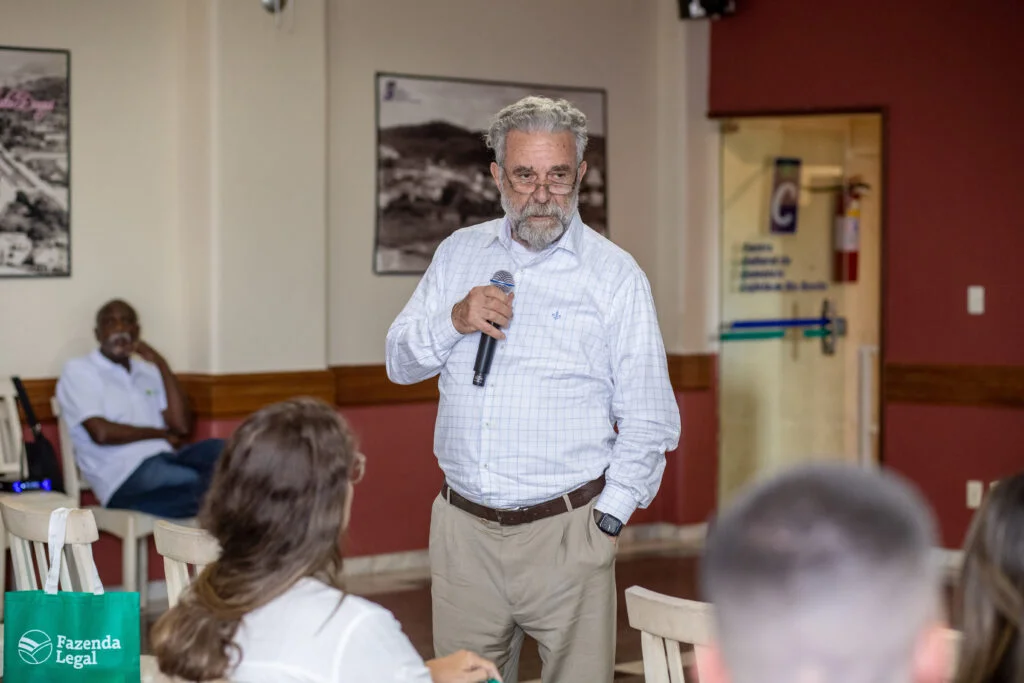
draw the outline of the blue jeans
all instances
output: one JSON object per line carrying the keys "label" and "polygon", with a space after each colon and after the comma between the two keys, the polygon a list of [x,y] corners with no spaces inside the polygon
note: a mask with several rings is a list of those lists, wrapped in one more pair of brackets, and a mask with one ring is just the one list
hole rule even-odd
{"label": "blue jeans", "polygon": [[225,441],[221,439],[207,439],[184,447],[174,453],[169,452],[159,453],[143,461],[129,477],[115,492],[107,504],[108,508],[136,510],[164,518],[180,519],[196,517],[208,488],[218,459],[225,446]]}

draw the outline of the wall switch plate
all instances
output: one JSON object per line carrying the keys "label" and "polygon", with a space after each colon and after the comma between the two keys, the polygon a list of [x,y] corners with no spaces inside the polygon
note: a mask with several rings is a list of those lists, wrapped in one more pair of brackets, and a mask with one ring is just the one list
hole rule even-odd
{"label": "wall switch plate", "polygon": [[969,480],[967,483],[967,509],[978,509],[981,504],[983,495],[984,487],[983,483],[979,480]]}
{"label": "wall switch plate", "polygon": [[969,286],[967,290],[967,301],[968,313],[972,315],[983,315],[985,306],[985,293],[984,286]]}

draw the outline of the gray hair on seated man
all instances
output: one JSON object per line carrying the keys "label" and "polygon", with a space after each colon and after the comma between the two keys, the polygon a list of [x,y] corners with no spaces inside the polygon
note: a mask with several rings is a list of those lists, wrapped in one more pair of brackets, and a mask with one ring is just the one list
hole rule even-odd
{"label": "gray hair on seated man", "polygon": [[717,646],[697,651],[702,683],[937,683],[945,678],[949,655],[940,603],[940,573],[931,556],[937,538],[933,513],[915,489],[895,475],[838,464],[818,464],[795,467],[745,491],[712,524],[700,570],[703,598],[714,605]]}

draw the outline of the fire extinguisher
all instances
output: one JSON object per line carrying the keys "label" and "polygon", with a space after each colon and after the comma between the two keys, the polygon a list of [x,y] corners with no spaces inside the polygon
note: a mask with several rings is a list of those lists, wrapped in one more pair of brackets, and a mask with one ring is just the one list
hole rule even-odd
{"label": "fire extinguisher", "polygon": [[837,195],[835,220],[833,278],[836,283],[857,283],[860,240],[860,221],[861,199],[868,186],[857,178],[852,178],[841,186]]}

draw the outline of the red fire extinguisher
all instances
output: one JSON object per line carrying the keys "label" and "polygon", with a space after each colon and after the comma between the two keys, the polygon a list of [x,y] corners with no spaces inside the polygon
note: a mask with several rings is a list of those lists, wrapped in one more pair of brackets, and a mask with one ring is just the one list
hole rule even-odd
{"label": "red fire extinguisher", "polygon": [[868,186],[857,178],[852,178],[841,186],[837,195],[835,220],[833,278],[836,283],[857,282],[860,239],[860,221],[861,199]]}

